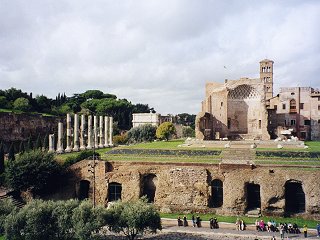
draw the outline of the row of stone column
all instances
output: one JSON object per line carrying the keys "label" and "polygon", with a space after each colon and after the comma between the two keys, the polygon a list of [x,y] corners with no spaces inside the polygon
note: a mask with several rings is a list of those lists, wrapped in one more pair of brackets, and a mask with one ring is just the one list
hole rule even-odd
{"label": "row of stone column", "polygon": [[[72,133],[71,118],[70,114],[67,114],[66,125],[66,147],[64,150],[63,141],[64,136],[63,133],[63,123],[61,122],[58,123],[58,135],[57,148],[54,147],[55,139],[54,133],[49,135],[49,152],[55,152],[59,153],[83,150],[88,149],[108,147],[113,146],[113,140],[112,142],[113,132],[113,117],[103,116],[95,116],[89,115],[87,119],[87,129],[85,129],[86,123],[86,116],[81,114],[81,118],[80,129],[79,126],[79,115],[77,114],[74,115],[74,119],[73,134]],[[92,124],[92,118],[93,120],[93,127]]]}

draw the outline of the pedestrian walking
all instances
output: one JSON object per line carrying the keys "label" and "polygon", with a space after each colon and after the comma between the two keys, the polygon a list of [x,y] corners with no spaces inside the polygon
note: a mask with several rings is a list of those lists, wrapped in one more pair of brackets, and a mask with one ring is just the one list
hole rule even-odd
{"label": "pedestrian walking", "polygon": [[192,215],[192,221],[193,227],[196,227],[196,224],[195,217],[196,216]]}
{"label": "pedestrian walking", "polygon": [[186,215],[184,215],[183,220],[183,226],[186,227],[188,226],[188,223]]}
{"label": "pedestrian walking", "polygon": [[307,225],[304,225],[303,228],[304,238],[307,238],[307,232],[308,230]]}
{"label": "pedestrian walking", "polygon": [[284,226],[281,222],[279,231],[280,233],[280,239],[283,240],[284,240]]}
{"label": "pedestrian walking", "polygon": [[317,226],[317,237],[320,237],[320,223],[318,223]]}

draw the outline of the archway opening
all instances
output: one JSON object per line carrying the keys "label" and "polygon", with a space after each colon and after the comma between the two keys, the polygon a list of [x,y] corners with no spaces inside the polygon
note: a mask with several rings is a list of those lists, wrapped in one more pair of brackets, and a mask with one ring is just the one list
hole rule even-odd
{"label": "archway opening", "polygon": [[156,188],[157,178],[155,174],[148,174],[142,178],[142,189],[141,196],[146,196],[148,200],[149,203],[154,202],[155,198]]}
{"label": "archway opening", "polygon": [[121,200],[122,186],[121,184],[116,182],[111,182],[113,183],[109,183],[108,192],[108,201],[110,202],[114,201]]}
{"label": "archway opening", "polygon": [[291,181],[285,183],[285,209],[286,213],[290,214],[299,213],[305,212],[305,194],[302,187],[302,184],[298,182],[289,182]]}
{"label": "archway opening", "polygon": [[217,208],[222,206],[223,204],[223,183],[221,180],[217,179],[216,179],[211,182],[211,192],[210,207]]}
{"label": "archway opening", "polygon": [[254,209],[261,208],[261,203],[260,190],[260,186],[259,184],[249,183],[246,185],[247,201],[247,210],[250,210]]}
{"label": "archway opening", "polygon": [[87,180],[81,180],[79,184],[78,199],[81,200],[87,199],[89,198],[89,194],[90,182]]}

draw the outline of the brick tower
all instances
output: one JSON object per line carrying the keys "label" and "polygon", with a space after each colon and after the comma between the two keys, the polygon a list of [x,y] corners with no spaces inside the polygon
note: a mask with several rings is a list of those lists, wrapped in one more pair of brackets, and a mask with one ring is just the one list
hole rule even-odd
{"label": "brick tower", "polygon": [[260,79],[263,80],[263,81],[265,85],[265,95],[266,99],[269,99],[273,97],[273,66],[274,62],[273,61],[268,59],[263,59],[265,60],[260,61]]}

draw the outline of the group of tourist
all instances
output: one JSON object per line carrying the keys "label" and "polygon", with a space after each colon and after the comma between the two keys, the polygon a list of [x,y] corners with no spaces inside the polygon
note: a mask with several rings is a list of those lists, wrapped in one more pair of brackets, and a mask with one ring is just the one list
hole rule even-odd
{"label": "group of tourist", "polygon": [[297,234],[301,233],[301,232],[296,223],[293,224],[289,223],[279,223],[279,225],[273,220],[269,220],[266,224],[263,219],[259,220],[257,219],[255,222],[256,230],[258,231],[277,232],[282,232],[286,233]]}
{"label": "group of tourist", "polygon": [[235,225],[236,223],[236,230],[239,231],[244,231],[246,229],[246,225],[244,221],[242,220],[244,219],[237,218]]}
{"label": "group of tourist", "polygon": [[[301,232],[297,224],[296,223],[290,224],[292,223],[279,223],[278,226],[275,221],[270,219],[266,224],[263,219],[259,220],[257,219],[255,222],[255,226],[257,231],[278,232],[280,233],[280,240],[284,240],[284,235],[287,234],[300,234]],[[246,229],[246,225],[243,219],[237,218],[236,223],[236,230],[240,231],[244,231]],[[199,215],[195,216],[196,215],[192,215],[192,226],[195,227],[201,227],[201,221],[202,221]],[[218,229],[219,227],[218,221],[216,217],[209,219],[210,227],[210,229]],[[186,215],[183,215],[185,216],[181,219],[180,215],[178,218],[178,227],[182,226],[187,227],[188,225],[188,221]],[[307,238],[308,234],[308,230],[307,225],[303,225],[303,233],[305,238]],[[320,223],[318,223],[317,226],[317,236],[320,237]],[[276,236],[272,236],[271,240],[276,240]]]}
{"label": "group of tourist", "polygon": [[[199,215],[195,216],[196,215],[192,215],[192,226],[195,227],[201,227],[201,221],[202,221]],[[178,220],[178,226],[181,227],[179,226],[187,227],[188,225],[188,221],[186,215],[184,215],[182,219],[181,219],[180,215],[177,220]],[[218,221],[216,217],[212,218],[210,218],[209,221],[210,225],[210,229],[215,229],[219,228],[219,226]]]}

